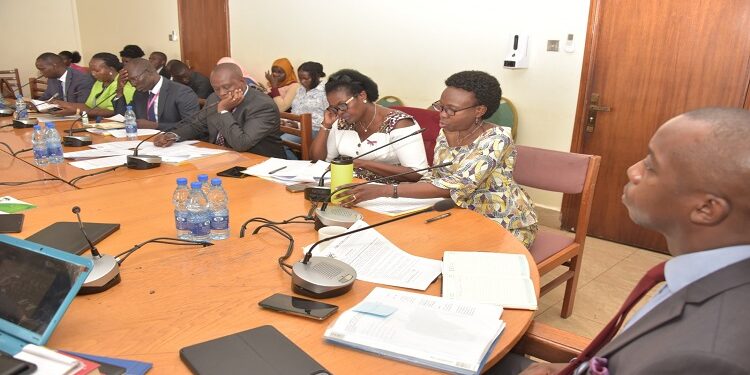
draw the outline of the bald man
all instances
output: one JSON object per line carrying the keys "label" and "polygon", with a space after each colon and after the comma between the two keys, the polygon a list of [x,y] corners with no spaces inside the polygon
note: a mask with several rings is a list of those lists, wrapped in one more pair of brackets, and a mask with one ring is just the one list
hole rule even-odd
{"label": "bald man", "polygon": [[[750,166],[750,111],[740,109],[708,108],[689,112],[671,119],[659,128],[651,140],[647,156],[627,170],[629,182],[624,188],[622,199],[632,220],[643,227],[658,231],[665,236],[672,257],[664,266],[665,283],[654,297],[635,313],[614,338],[587,358],[569,367],[578,373],[617,374],[750,374],[750,320],[747,312],[750,308]],[[534,364],[522,374],[556,374],[569,364]],[[510,356],[488,374],[502,374],[517,358]]]}
{"label": "bald man", "polygon": [[40,98],[40,100],[48,100],[57,94],[56,98],[63,101],[75,103],[85,103],[90,93],[94,80],[91,75],[66,66],[60,56],[53,53],[47,52],[40,55],[36,60],[36,67],[44,77],[48,79],[47,88]]}
{"label": "bald man", "polygon": [[205,115],[199,115],[197,120],[188,125],[155,137],[154,142],[157,146],[167,147],[178,141],[197,139],[205,140],[241,152],[249,152],[269,157],[286,158],[281,142],[280,119],[278,109],[273,100],[267,95],[247,85],[239,67],[234,64],[226,63],[217,65],[211,74],[210,81],[214,91],[208,98],[204,107]]}
{"label": "bald man", "polygon": [[[129,61],[121,73],[113,103],[115,113],[124,115],[127,105],[132,105],[137,119],[138,128],[156,129],[164,131],[170,131],[176,127],[186,125],[199,110],[198,98],[192,90],[186,86],[169,80],[158,74],[153,66],[148,60],[141,58],[136,58]],[[124,84],[127,80],[137,89],[131,103],[127,103],[123,95]]]}

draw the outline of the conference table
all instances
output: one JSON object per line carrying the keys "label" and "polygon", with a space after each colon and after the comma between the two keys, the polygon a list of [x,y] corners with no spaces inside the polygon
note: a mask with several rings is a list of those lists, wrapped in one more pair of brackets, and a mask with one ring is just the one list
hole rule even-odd
{"label": "conference table", "polygon": [[[272,325],[333,374],[436,373],[428,369],[328,343],[323,338],[323,332],[339,313],[323,322],[260,309],[257,302],[275,293],[292,294],[290,277],[278,266],[277,259],[285,253],[288,241],[272,230],[264,229],[254,236],[250,233],[260,223],[250,224],[245,238],[239,238],[240,224],[254,216],[278,221],[307,213],[311,205],[300,193],[290,193],[281,185],[255,177],[241,178],[221,178],[230,198],[231,237],[209,247],[148,244],[128,257],[121,267],[121,283],[102,293],[76,297],[46,346],[53,348],[154,363],[152,374],[186,374],[190,372],[178,357],[180,348],[264,325]],[[26,212],[24,231],[14,236],[24,238],[57,221],[75,221],[71,206],[80,206],[83,220],[89,222],[119,223],[122,227],[96,246],[101,252],[115,255],[151,238],[176,236],[171,198],[177,176],[195,180],[199,172],[214,177],[216,173],[233,165],[250,166],[266,159],[256,155],[231,152],[206,158],[199,163],[180,166],[163,165],[159,168],[143,171],[126,171],[123,175],[103,174],[100,180],[79,189],[51,189],[45,194],[32,194],[24,200],[38,206]],[[535,264],[528,251],[509,233],[491,220],[469,210],[453,209],[451,217],[426,224],[429,214],[417,215],[376,229],[400,248],[414,255],[439,259],[446,250],[487,251],[525,254],[530,264]],[[533,317],[533,310],[504,310],[502,318],[508,324],[488,359],[488,367],[500,360],[526,331]],[[294,238],[294,252],[289,262],[295,262],[302,258],[302,247],[315,241],[317,234],[312,224],[288,224],[283,226]],[[343,312],[361,301],[377,284],[357,280],[349,293],[323,301],[337,305]],[[358,208],[370,225],[390,217]],[[439,278],[424,293],[440,295],[441,283]],[[532,279],[538,294],[539,277],[536,267],[531,267]],[[33,170],[23,167],[27,174],[38,174],[40,169]],[[6,160],[0,153],[0,163]]]}

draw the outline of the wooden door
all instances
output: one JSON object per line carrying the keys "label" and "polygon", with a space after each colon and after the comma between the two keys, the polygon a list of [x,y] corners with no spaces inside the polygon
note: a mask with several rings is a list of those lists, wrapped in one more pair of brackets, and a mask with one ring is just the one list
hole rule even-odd
{"label": "wooden door", "polygon": [[[673,0],[592,0],[581,86],[571,151],[603,156],[588,231],[591,236],[664,252],[667,246],[661,235],[641,228],[631,221],[621,200],[622,188],[627,182],[626,169],[646,155],[648,141],[659,126],[672,117],[690,110],[706,106],[747,107],[750,103],[748,92],[750,80],[750,0],[709,0],[695,1]],[[573,228],[575,221],[575,200],[567,196],[563,202],[563,228]],[[597,111],[594,128],[588,127],[591,104],[610,108],[609,112]]]}
{"label": "wooden door", "polygon": [[178,5],[182,61],[195,70],[205,75],[209,76],[216,63],[221,57],[230,56],[229,21],[229,13],[227,0],[178,0]]}

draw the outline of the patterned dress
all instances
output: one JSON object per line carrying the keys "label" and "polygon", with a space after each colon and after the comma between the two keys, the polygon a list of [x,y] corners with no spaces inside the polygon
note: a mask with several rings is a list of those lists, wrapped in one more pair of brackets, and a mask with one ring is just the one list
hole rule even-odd
{"label": "patterned dress", "polygon": [[433,170],[432,184],[437,187],[449,190],[452,199],[460,206],[481,213],[504,227],[528,248],[533,242],[537,229],[537,217],[530,197],[513,179],[512,175],[515,162],[516,152],[512,139],[506,127],[493,126],[482,134],[468,146],[450,147],[443,131],[437,136],[434,158],[434,164],[453,161],[451,166]]}

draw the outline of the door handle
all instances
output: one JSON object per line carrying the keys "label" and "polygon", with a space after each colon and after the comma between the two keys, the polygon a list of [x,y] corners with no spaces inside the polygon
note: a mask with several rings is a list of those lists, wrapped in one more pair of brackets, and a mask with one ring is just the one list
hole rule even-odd
{"label": "door handle", "polygon": [[599,105],[599,94],[595,93],[591,94],[589,109],[587,119],[587,124],[585,130],[588,133],[593,133],[596,125],[597,115],[600,112],[610,112],[611,108],[608,106],[603,106]]}

